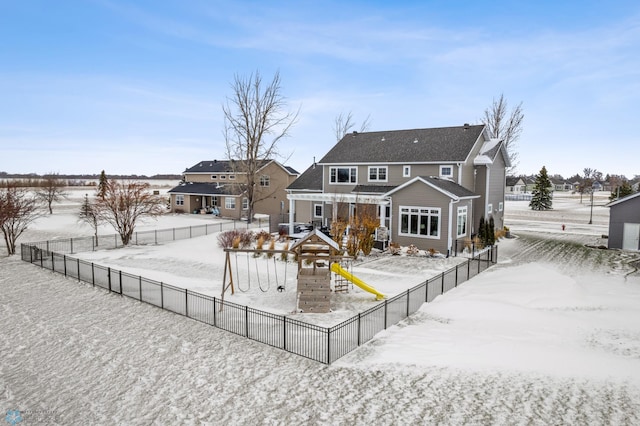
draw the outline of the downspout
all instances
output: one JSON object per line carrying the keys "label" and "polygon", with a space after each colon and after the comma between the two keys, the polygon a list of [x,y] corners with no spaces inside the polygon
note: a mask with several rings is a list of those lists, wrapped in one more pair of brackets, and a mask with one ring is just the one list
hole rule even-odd
{"label": "downspout", "polygon": [[[484,208],[486,212],[486,210],[490,200],[489,196],[490,180],[490,170],[489,166],[485,166],[486,168],[485,187],[485,204]],[[492,215],[493,211],[489,212],[488,213]],[[489,220],[489,215],[487,215],[487,220]]]}
{"label": "downspout", "polygon": [[452,241],[453,241],[452,236],[452,226],[453,222],[452,218],[453,214],[453,206],[459,202],[459,200],[450,199],[449,210],[448,232],[447,251],[447,259],[451,254],[453,244]]}
{"label": "downspout", "polygon": [[294,223],[295,205],[295,201],[291,199],[289,199],[289,235],[293,234],[294,232]]}

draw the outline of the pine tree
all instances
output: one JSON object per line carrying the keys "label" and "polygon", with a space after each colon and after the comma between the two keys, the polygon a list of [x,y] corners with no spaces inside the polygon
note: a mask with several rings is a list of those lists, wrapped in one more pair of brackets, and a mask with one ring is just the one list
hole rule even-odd
{"label": "pine tree", "polygon": [[532,198],[529,204],[532,210],[549,210],[552,208],[551,191],[552,186],[545,167],[544,165],[536,177],[534,187],[532,193]]}
{"label": "pine tree", "polygon": [[487,241],[487,245],[491,246],[495,245],[495,224],[493,216],[491,216],[490,215],[488,224]]}
{"label": "pine tree", "polygon": [[623,198],[634,193],[633,189],[629,182],[625,180],[616,188],[612,191],[609,200],[612,201],[617,200],[615,199]]}
{"label": "pine tree", "polygon": [[108,180],[104,170],[102,170],[100,175],[99,180],[97,191],[97,196],[102,199],[104,199],[107,187]]}
{"label": "pine tree", "polygon": [[101,221],[98,215],[98,213],[94,205],[90,201],[87,194],[85,194],[85,198],[83,203],[81,206],[78,216],[80,220],[90,225],[94,231],[95,245],[98,246],[98,228]]}
{"label": "pine tree", "polygon": [[478,230],[478,238],[481,243],[481,244],[485,245],[486,243],[486,232],[487,232],[485,219],[483,215],[480,218]]}

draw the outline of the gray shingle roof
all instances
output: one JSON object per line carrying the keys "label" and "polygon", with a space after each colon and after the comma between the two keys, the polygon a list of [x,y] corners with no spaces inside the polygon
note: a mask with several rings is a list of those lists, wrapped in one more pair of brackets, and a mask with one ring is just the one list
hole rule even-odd
{"label": "gray shingle roof", "polygon": [[352,133],[346,135],[318,162],[321,164],[376,163],[392,163],[465,161],[474,145],[484,130],[484,125],[462,126],[438,128]]}
{"label": "gray shingle roof", "polygon": [[298,190],[302,190],[321,191],[322,187],[323,171],[321,166],[316,165],[312,165],[304,172],[291,184],[286,189]]}
{"label": "gray shingle roof", "polygon": [[445,191],[459,198],[479,197],[479,195],[456,183],[452,181],[446,179],[442,179],[435,177],[421,177],[420,178]]}
{"label": "gray shingle roof", "polygon": [[352,193],[371,193],[382,194],[386,193],[390,191],[396,187],[396,185],[390,186],[392,185],[356,185],[352,191]]}
{"label": "gray shingle roof", "polygon": [[[185,170],[184,173],[226,173],[233,172],[231,161],[227,160],[217,160],[208,160],[199,162],[195,165]],[[287,166],[282,166],[287,172],[294,175],[299,174],[296,170],[291,167]],[[273,160],[266,159],[261,161],[259,168],[261,168],[265,166]]]}
{"label": "gray shingle roof", "polygon": [[175,187],[168,191],[169,193],[176,194],[203,195],[239,195],[239,189],[234,187],[236,185],[226,186],[219,186],[214,183],[193,183],[189,182],[189,183],[182,184]]}

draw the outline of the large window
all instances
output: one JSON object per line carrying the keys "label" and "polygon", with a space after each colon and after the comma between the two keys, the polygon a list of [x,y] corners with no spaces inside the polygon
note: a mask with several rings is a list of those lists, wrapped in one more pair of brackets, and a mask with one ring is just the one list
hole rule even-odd
{"label": "large window", "polygon": [[234,210],[236,207],[236,202],[235,197],[225,197],[225,208],[229,210]]}
{"label": "large window", "polygon": [[463,207],[458,207],[457,212],[457,237],[465,236],[467,232],[467,207],[465,206]]}
{"label": "large window", "polygon": [[176,205],[180,205],[180,206],[184,205],[184,195],[176,195],[175,202]]}
{"label": "large window", "polygon": [[400,206],[400,235],[415,236],[430,238],[439,238],[440,232],[440,209],[438,208]]}
{"label": "large window", "polygon": [[261,175],[260,178],[260,186],[263,187],[269,187],[270,185],[270,176],[268,175]]}
{"label": "large window", "polygon": [[330,183],[354,183],[354,185],[357,181],[357,167],[330,167]]}
{"label": "large window", "polygon": [[382,167],[375,167],[371,166],[368,170],[369,170],[369,181],[380,182],[386,182],[387,180],[387,168],[386,166]]}

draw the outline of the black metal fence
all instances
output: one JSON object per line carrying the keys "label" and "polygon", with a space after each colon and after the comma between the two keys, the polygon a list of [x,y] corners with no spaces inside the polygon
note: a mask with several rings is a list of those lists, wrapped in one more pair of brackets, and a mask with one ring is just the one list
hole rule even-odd
{"label": "black metal fence", "polygon": [[[236,229],[243,229],[269,227],[271,233],[270,219],[257,219],[250,224],[245,221],[225,220],[215,223],[167,229],[135,232],[132,237],[130,243],[134,245],[155,244],[204,236],[213,233]],[[71,254],[98,250],[119,248],[124,246],[118,233],[113,235],[91,236],[27,243],[31,246],[35,246],[41,250],[61,254]]]}
{"label": "black metal fence", "polygon": [[217,298],[99,265],[50,250],[45,250],[34,244],[21,244],[22,260],[108,290],[158,307],[277,348],[326,364],[330,364],[370,340],[379,332],[401,321],[417,311],[423,303],[431,302],[435,298],[485,270],[497,261],[497,246],[493,246],[462,263],[335,326],[327,328],[230,302]]}

